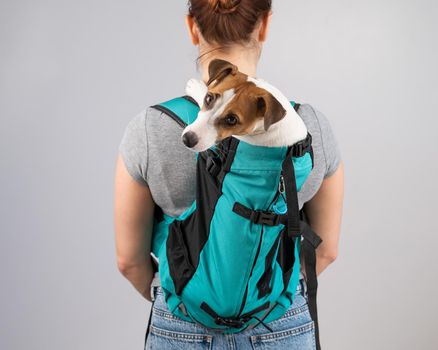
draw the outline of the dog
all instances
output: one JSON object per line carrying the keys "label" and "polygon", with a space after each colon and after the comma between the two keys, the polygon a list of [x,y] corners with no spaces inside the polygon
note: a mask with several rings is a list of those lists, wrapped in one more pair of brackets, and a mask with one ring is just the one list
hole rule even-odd
{"label": "dog", "polygon": [[220,59],[214,59],[208,65],[209,79],[206,84],[203,80],[191,79],[186,84],[186,94],[194,99],[200,107],[198,115],[194,122],[185,127],[181,135],[182,141],[186,147],[197,152],[202,152],[230,136],[254,145],[273,147],[289,146],[306,138],[307,134],[307,129],[303,121],[294,109],[288,99],[276,88],[263,79],[251,77],[239,71],[237,66],[228,61]]}

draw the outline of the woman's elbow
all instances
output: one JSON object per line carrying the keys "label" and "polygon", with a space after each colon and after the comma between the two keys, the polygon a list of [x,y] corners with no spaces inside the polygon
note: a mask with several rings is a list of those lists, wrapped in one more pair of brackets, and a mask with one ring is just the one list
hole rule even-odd
{"label": "woman's elbow", "polygon": [[127,258],[118,257],[117,260],[117,267],[120,273],[125,276],[128,275],[131,270],[138,268],[139,264],[139,263],[132,260],[126,259]]}
{"label": "woman's elbow", "polygon": [[338,254],[338,250],[336,249],[326,249],[317,253],[317,257],[326,261],[330,264],[334,262],[337,258]]}

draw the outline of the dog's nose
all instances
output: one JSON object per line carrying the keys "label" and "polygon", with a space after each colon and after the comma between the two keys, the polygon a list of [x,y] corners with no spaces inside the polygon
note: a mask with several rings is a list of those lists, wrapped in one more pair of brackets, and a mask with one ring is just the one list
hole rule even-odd
{"label": "dog's nose", "polygon": [[182,140],[185,145],[190,148],[194,147],[198,142],[198,138],[195,132],[191,131],[188,131],[182,135]]}

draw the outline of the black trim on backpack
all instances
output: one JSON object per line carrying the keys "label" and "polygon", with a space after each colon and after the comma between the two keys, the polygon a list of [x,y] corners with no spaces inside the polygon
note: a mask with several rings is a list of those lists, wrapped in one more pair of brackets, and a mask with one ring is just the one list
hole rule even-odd
{"label": "black trim on backpack", "polygon": [[283,272],[283,286],[284,284],[283,293],[288,287],[289,283],[295,261],[295,253],[294,255],[296,240],[300,237],[290,237],[287,232],[286,226],[280,231],[280,242],[279,249],[277,255],[276,260],[280,266]]}
{"label": "black trim on backpack", "polygon": [[[146,348],[147,341],[150,333],[151,319],[152,321],[154,305],[156,298],[154,292],[155,294],[155,288],[151,288],[151,299],[152,299],[148,321],[148,322],[145,334],[144,344],[144,348]],[[159,264],[155,258],[151,255],[150,256],[151,262],[153,269],[153,274],[155,274],[155,272],[158,272]]]}
{"label": "black trim on backpack", "polygon": [[[304,238],[302,242],[301,249],[305,262],[306,280],[309,310],[310,314],[315,326],[316,349],[320,350],[319,330],[316,299],[317,289],[316,260],[316,249],[322,241],[320,237],[314,232],[305,220],[304,212],[299,210],[294,169],[292,160],[289,154],[289,148],[286,157],[283,163],[283,174],[286,184],[286,199],[288,210],[287,230],[282,230],[282,239],[280,243],[280,249],[276,258],[283,270],[283,279],[285,288],[287,288],[291,276],[295,258],[293,254],[290,253],[294,251],[294,246],[297,242],[295,236],[298,232]],[[312,169],[313,167],[313,149],[310,145],[312,160]],[[292,254],[293,259],[289,258]]]}
{"label": "black trim on backpack", "polygon": [[161,207],[157,205],[155,205],[154,210],[154,217],[157,223],[158,223],[164,220],[164,213]]}
{"label": "black trim on backpack", "polygon": [[188,95],[183,95],[185,96],[181,96],[185,99],[193,103],[194,104],[199,107],[199,106],[195,99]]}
{"label": "black trim on backpack", "polygon": [[155,301],[156,300],[153,300],[150,308],[150,312],[147,326],[145,334],[144,343],[144,349],[146,349],[146,346],[147,342],[150,332],[151,321],[153,314],[153,309]]}
{"label": "black trim on backpack", "polygon": [[[188,124],[179,117],[179,116],[169,109],[164,106],[160,104],[156,104],[151,106],[150,107],[158,110],[168,115],[169,116],[178,123],[181,127],[185,128]],[[194,104],[199,107],[197,103],[191,96],[187,95],[180,96]]]}
{"label": "black trim on backpack", "polygon": [[317,290],[318,284],[316,270],[316,249],[322,241],[320,237],[313,231],[308,223],[308,220],[304,210],[300,210],[300,215],[301,219],[300,223],[302,228],[302,234],[304,239],[302,243],[301,250],[302,255],[304,258],[304,263],[306,278],[306,282],[309,311],[315,326],[315,331],[316,349],[319,350],[321,349],[319,334],[319,327],[317,311]]}
{"label": "black trim on backpack", "polygon": [[159,104],[157,104],[150,107],[153,108],[154,108],[168,115],[182,127],[185,128],[187,125],[182,119],[177,116],[174,112],[167,108]]}
{"label": "black trim on backpack", "polygon": [[199,257],[205,243],[207,242],[212,218],[217,201],[222,194],[222,187],[224,176],[229,170],[231,166],[239,140],[235,138],[229,137],[220,142],[217,146],[221,148],[221,154],[225,157],[217,176],[212,176],[207,170],[207,162],[212,153],[205,151],[198,153],[196,177],[196,201],[197,209],[183,220],[174,220],[169,226],[168,237],[166,243],[166,251],[169,267],[169,271],[175,286],[175,291],[177,295],[181,295],[183,289],[195,272],[199,262]]}
{"label": "black trim on backpack", "polygon": [[285,186],[286,201],[287,207],[287,234],[291,237],[300,235],[299,212],[299,208],[296,183],[295,172],[293,162],[291,155],[293,151],[294,147],[293,146],[289,146],[284,160],[282,166],[282,174],[284,178]]}
{"label": "black trim on backpack", "polygon": [[277,236],[277,237],[265,258],[265,268],[264,272],[257,283],[258,294],[258,298],[260,299],[270,293],[272,289],[270,286],[273,270],[272,265],[276,251],[277,252],[280,235]]}

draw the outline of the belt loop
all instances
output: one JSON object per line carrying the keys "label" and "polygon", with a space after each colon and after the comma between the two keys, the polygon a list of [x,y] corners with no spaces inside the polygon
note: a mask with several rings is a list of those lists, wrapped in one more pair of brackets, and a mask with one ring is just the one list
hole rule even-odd
{"label": "belt loop", "polygon": [[305,282],[304,278],[300,278],[299,282],[301,287],[300,293],[301,291],[302,296],[306,298],[307,290],[306,286],[306,282]]}
{"label": "belt loop", "polygon": [[156,293],[157,287],[155,286],[151,286],[150,290],[151,300],[153,302],[155,301],[156,297]]}
{"label": "belt loop", "polygon": [[154,273],[154,276],[151,282],[150,289],[151,300],[152,302],[155,301],[156,297],[156,292],[158,288],[159,285],[160,287],[160,282],[159,273],[158,271]]}

